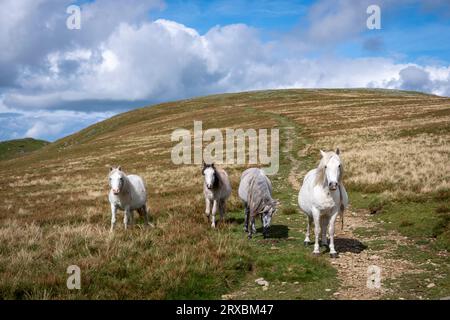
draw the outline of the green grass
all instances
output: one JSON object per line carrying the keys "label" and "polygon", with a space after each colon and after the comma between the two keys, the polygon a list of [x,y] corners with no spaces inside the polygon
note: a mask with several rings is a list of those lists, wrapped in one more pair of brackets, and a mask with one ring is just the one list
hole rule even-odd
{"label": "green grass", "polygon": [[[386,230],[396,231],[412,240],[414,244],[408,245],[399,245],[393,254],[394,258],[411,261],[420,271],[416,274],[408,274],[384,283],[395,292],[388,294],[383,298],[396,299],[400,297],[406,299],[416,299],[420,298],[435,299],[450,296],[450,264],[446,254],[442,255],[438,252],[450,252],[450,211],[447,192],[442,191],[426,196],[419,196],[411,202],[409,198],[403,201],[388,201],[378,194],[365,194],[357,192],[351,193],[352,204],[355,209],[371,209],[376,206],[381,209],[371,217],[380,223],[380,229],[369,230],[365,228],[356,228],[354,234],[375,237]],[[373,240],[366,243],[373,250],[382,250],[388,245],[385,241]],[[436,285],[430,288],[426,287],[431,283]]]}
{"label": "green grass", "polygon": [[[219,299],[223,294],[237,293],[241,299],[331,299],[341,284],[326,252],[317,258],[311,254],[312,248],[303,246],[306,218],[299,212],[297,202],[298,189],[294,190],[287,179],[294,162],[300,164],[297,173],[313,168],[317,164],[318,148],[335,147],[332,139],[337,128],[372,126],[374,109],[383,114],[403,105],[417,118],[423,114],[409,105],[430,102],[444,104],[443,100],[409,92],[349,89],[345,90],[277,90],[219,95],[168,103],[134,110],[94,125],[17,160],[0,162],[0,177],[14,187],[2,189],[4,200],[0,205],[0,299],[48,299]],[[236,194],[240,174],[246,166],[226,166],[233,186],[233,194],[230,200],[228,222],[213,231],[203,216],[204,204],[201,195],[201,174],[192,166],[174,166],[170,160],[170,133],[177,128],[192,128],[193,120],[203,120],[205,128],[280,128],[280,171],[272,177],[275,198],[282,204],[274,218],[268,239],[263,239],[259,220],[257,233],[250,242],[243,230],[243,212]],[[416,277],[425,281],[434,268],[427,260],[437,262],[438,276],[450,274],[447,261],[438,255],[439,250],[448,249],[449,229],[448,208],[450,190],[442,190],[393,201],[382,195],[383,191],[398,188],[390,182],[369,185],[348,183],[347,187],[353,209],[374,211],[370,218],[381,222],[376,228],[356,228],[356,235],[371,236],[367,244],[375,252],[393,244],[375,238],[389,230],[395,230],[412,238],[415,245],[400,248],[394,254],[424,266],[426,272]],[[108,235],[110,214],[106,197],[107,188],[106,177],[109,165],[123,164],[127,172],[142,174],[149,185],[149,205],[157,228],[150,230],[137,229],[125,232],[120,225],[112,239]],[[65,285],[67,265],[78,264],[82,270],[82,291],[68,291]],[[406,277],[392,281],[391,286],[400,286],[396,293],[412,292],[411,297],[420,291],[413,288],[414,281]],[[438,288],[428,291],[431,298],[446,294],[446,278],[435,281]],[[409,136],[419,133],[443,134],[449,131],[429,127],[417,132],[402,131]],[[402,113],[389,115],[402,122],[401,130],[413,130]],[[270,284],[266,292],[254,281],[263,276]],[[331,145],[315,145],[315,139],[324,135]],[[349,117],[336,118],[336,108],[342,107]],[[448,112],[435,109],[436,116],[445,116]],[[381,117],[376,124],[381,128],[387,118]],[[291,141],[292,147],[287,149],[286,141]],[[379,101],[386,98],[386,103],[381,106]],[[381,139],[378,134],[370,139]]]}
{"label": "green grass", "polygon": [[[292,166],[291,159],[298,162],[297,155],[299,149],[304,146],[306,140],[299,139],[301,128],[286,117],[276,116],[280,130],[280,168],[277,175],[270,177],[274,188],[274,197],[282,203],[282,207],[278,210],[272,221],[268,239],[263,239],[260,221],[256,220],[258,233],[248,242],[250,256],[253,260],[251,271],[238,287],[241,291],[245,290],[246,294],[237,296],[243,299],[263,299],[269,297],[275,299],[315,299],[319,298],[330,299],[339,286],[339,282],[336,276],[336,271],[330,264],[326,253],[320,257],[316,257],[311,254],[311,248],[303,246],[305,218],[296,205],[298,190],[294,190],[290,184],[285,182]],[[261,287],[254,283],[254,279],[262,277],[270,283],[268,290],[264,292]],[[236,237],[247,237],[241,224],[235,224],[232,230]],[[243,221],[244,214],[242,210],[230,213],[230,220],[235,221]],[[292,146],[289,150],[286,144],[288,140],[292,142]],[[304,157],[303,161],[311,162],[314,160]],[[247,108],[247,112],[254,112],[254,110]]]}
{"label": "green grass", "polygon": [[38,140],[30,138],[24,138],[26,139],[21,139],[5,141],[0,142],[0,161],[14,158],[19,157],[31,152],[39,149],[49,144],[49,142],[41,140]]}

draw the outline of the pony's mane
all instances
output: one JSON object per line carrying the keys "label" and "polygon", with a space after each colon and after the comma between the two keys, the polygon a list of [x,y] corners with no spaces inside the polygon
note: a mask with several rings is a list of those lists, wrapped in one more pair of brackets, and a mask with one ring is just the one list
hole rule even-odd
{"label": "pony's mane", "polygon": [[[277,203],[271,196],[266,194],[262,197],[257,198],[256,202],[254,198],[256,196],[253,191],[249,196],[249,200],[251,211],[251,215],[255,215],[255,216],[261,213],[265,206],[269,206],[273,208],[275,211],[277,208]],[[257,177],[253,177],[251,181],[250,182],[250,189],[252,190],[254,187],[255,183],[257,183]]]}
{"label": "pony's mane", "polygon": [[324,183],[325,177],[325,167],[326,165],[330,160],[333,156],[337,156],[340,159],[341,163],[339,178],[339,182],[341,182],[343,174],[343,166],[342,161],[339,156],[335,152],[331,151],[330,151],[325,153],[325,154],[322,158],[317,168],[316,174],[315,185],[320,185]]}
{"label": "pony's mane", "polygon": [[127,176],[125,172],[121,170],[117,169],[119,168],[115,168],[108,173],[108,177],[109,177],[113,174],[115,173],[119,173],[119,174],[122,178],[126,178]]}

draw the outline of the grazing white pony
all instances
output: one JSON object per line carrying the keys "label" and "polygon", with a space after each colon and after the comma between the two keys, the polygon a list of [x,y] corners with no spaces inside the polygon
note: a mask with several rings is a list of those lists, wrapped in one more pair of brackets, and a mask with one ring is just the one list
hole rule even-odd
{"label": "grazing white pony", "polygon": [[150,225],[148,219],[148,212],[146,204],[147,198],[147,194],[145,184],[142,178],[136,175],[125,175],[120,166],[116,168],[110,167],[109,180],[110,189],[109,196],[109,201],[111,205],[111,211],[112,215],[111,220],[111,232],[113,231],[116,220],[116,214],[118,209],[123,210],[124,212],[124,220],[123,220],[125,229],[127,229],[128,223],[133,224],[133,211],[137,210],[139,214],[144,216],[145,222],[146,225]]}
{"label": "grazing white pony", "polygon": [[339,156],[340,152],[338,148],[335,152],[325,152],[320,150],[322,158],[318,167],[308,172],[304,179],[303,184],[299,193],[299,205],[301,209],[307,216],[308,220],[306,236],[304,241],[307,246],[310,242],[310,227],[312,222],[314,222],[315,243],[313,253],[316,255],[320,254],[319,247],[319,236],[321,230],[322,232],[321,241],[322,245],[327,245],[327,229],[329,226],[330,245],[329,243],[330,256],[336,259],[337,255],[334,244],[335,222],[339,213],[341,217],[342,228],[343,226],[343,213],[348,204],[348,195],[342,182],[343,170],[343,166]]}
{"label": "grazing white pony", "polygon": [[202,173],[204,177],[204,182],[203,187],[206,204],[206,208],[205,213],[208,218],[210,217],[211,209],[212,206],[211,228],[215,228],[216,224],[215,215],[218,209],[219,210],[220,216],[220,220],[223,220],[224,218],[226,207],[226,201],[229,197],[231,193],[231,185],[227,173],[223,169],[215,167],[214,163],[207,165],[204,161],[203,163]]}
{"label": "grazing white pony", "polygon": [[[248,233],[248,238],[251,239],[253,233],[256,233],[255,218],[260,215],[263,226],[263,234],[264,238],[267,238],[271,220],[277,209],[278,201],[273,199],[272,198],[272,184],[264,172],[264,171],[258,168],[250,168],[242,172],[238,193],[245,206],[245,220],[244,231]],[[251,225],[249,228],[249,220]]]}

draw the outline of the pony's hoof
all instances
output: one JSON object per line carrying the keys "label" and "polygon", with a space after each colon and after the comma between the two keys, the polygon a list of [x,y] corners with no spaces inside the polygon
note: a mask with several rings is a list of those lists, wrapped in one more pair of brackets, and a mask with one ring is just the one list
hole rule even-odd
{"label": "pony's hoof", "polygon": [[308,241],[304,241],[303,245],[304,243],[304,246],[309,246],[310,244],[310,242]]}
{"label": "pony's hoof", "polygon": [[320,252],[313,252],[313,255],[316,256],[320,256]]}
{"label": "pony's hoof", "polygon": [[247,238],[249,239],[247,240],[249,240],[253,239],[252,238],[251,234],[250,236],[249,234]]}
{"label": "pony's hoof", "polygon": [[337,258],[338,258],[338,253],[330,253],[330,258],[334,259]]}
{"label": "pony's hoof", "polygon": [[215,229],[216,227],[216,225],[215,224],[211,224],[211,228]]}

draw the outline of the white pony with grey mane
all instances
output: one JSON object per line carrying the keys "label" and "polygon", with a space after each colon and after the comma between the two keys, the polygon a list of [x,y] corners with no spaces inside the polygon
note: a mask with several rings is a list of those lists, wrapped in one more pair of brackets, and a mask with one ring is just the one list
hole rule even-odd
{"label": "white pony with grey mane", "polygon": [[215,215],[218,209],[219,210],[220,216],[220,220],[223,221],[226,209],[226,201],[229,197],[231,193],[231,185],[227,173],[223,169],[216,167],[213,162],[210,166],[204,162],[203,163],[202,173],[204,177],[204,182],[203,187],[206,205],[205,215],[209,218],[211,213],[211,227],[214,228],[216,227],[216,222]]}
{"label": "white pony with grey mane", "polygon": [[251,239],[253,233],[256,233],[255,220],[258,215],[261,217],[261,221],[263,225],[263,234],[264,238],[267,238],[271,220],[276,211],[277,211],[278,201],[272,198],[272,185],[269,179],[265,174],[264,171],[258,168],[250,168],[242,172],[238,193],[245,207],[245,222],[244,231],[248,232],[248,238]]}
{"label": "white pony with grey mane", "polygon": [[109,180],[110,189],[109,196],[109,201],[111,205],[111,211],[112,215],[111,220],[111,232],[113,231],[116,220],[116,214],[119,209],[124,211],[124,217],[123,221],[125,229],[127,229],[128,224],[134,224],[133,213],[135,209],[139,214],[144,216],[146,226],[147,225],[151,225],[148,220],[148,212],[146,203],[147,199],[147,194],[144,181],[139,175],[125,175],[120,166],[116,168],[110,167]]}
{"label": "white pony with grey mane", "polygon": [[335,222],[338,215],[341,216],[342,229],[343,227],[343,216],[344,210],[348,205],[348,195],[342,182],[343,170],[343,166],[340,159],[340,152],[338,148],[335,152],[325,152],[320,150],[322,158],[317,168],[309,171],[305,177],[299,193],[299,205],[301,209],[307,216],[308,220],[306,236],[304,241],[307,246],[310,242],[310,231],[311,223],[314,222],[314,227],[315,241],[313,254],[320,255],[319,244],[319,235],[321,230],[321,244],[327,247],[327,227],[329,232],[330,240],[329,248],[331,257],[336,259],[337,255],[334,244]]}

